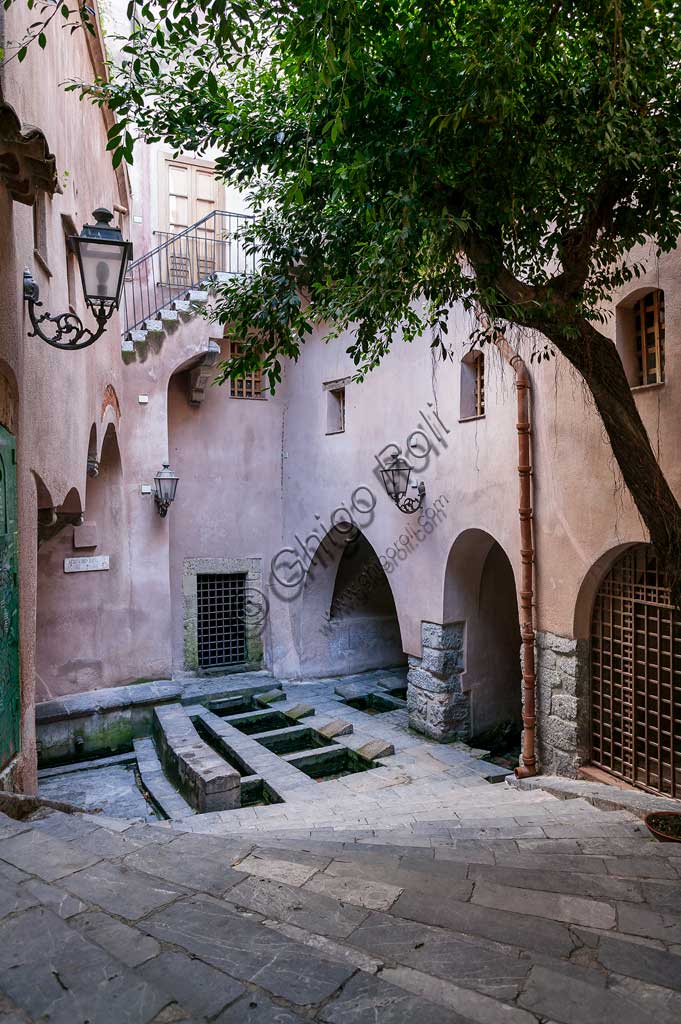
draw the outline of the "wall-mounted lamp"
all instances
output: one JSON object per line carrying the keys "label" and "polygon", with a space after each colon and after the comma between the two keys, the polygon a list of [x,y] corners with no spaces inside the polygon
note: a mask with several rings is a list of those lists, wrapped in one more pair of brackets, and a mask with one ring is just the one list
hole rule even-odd
{"label": "wall-mounted lamp", "polygon": [[163,518],[167,515],[168,510],[175,497],[179,478],[170,468],[168,463],[164,463],[162,469],[156,475],[154,479],[155,491],[154,498],[159,515]]}
{"label": "wall-mounted lamp", "polygon": [[[23,292],[33,330],[28,336],[37,336],[53,347],[65,350],[76,350],[88,347],[102,335],[108,321],[120,303],[128,263],[132,256],[132,243],[123,240],[120,228],[109,226],[114,214],[101,207],[93,212],[96,224],[84,226],[80,235],[68,238],[69,247],[76,254],[86,303],[94,315],[98,325],[95,331],[85,327],[81,319],[72,311],[52,316],[47,312],[36,316],[36,308],[43,305],[39,300],[39,287],[28,270],[24,271]],[[54,325],[51,333],[45,334],[41,327],[42,323]]]}
{"label": "wall-mounted lamp", "polygon": [[395,453],[386,467],[381,469],[381,473],[387,494],[404,514],[412,514],[416,512],[422,507],[425,497],[425,484],[420,482],[411,486],[416,488],[418,497],[406,497],[411,473],[411,467],[407,461]]}

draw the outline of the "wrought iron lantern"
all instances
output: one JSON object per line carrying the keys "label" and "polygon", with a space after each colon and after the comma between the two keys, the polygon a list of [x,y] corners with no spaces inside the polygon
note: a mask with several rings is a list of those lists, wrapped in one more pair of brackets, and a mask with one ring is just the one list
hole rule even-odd
{"label": "wrought iron lantern", "polygon": [[168,463],[164,463],[162,468],[156,475],[154,479],[155,491],[154,498],[159,515],[164,519],[167,514],[168,510],[175,497],[179,478],[170,468]]}
{"label": "wrought iron lantern", "polygon": [[[36,309],[43,305],[39,300],[39,287],[34,281],[29,271],[24,271],[24,297],[33,329],[28,336],[37,336],[53,347],[64,350],[79,350],[92,345],[103,333],[109,320],[120,303],[128,263],[132,256],[132,243],[124,240],[119,228],[110,225],[113,215],[110,211],[101,208],[94,211],[95,225],[84,225],[80,235],[68,238],[68,245],[77,258],[85,300],[97,323],[97,330],[86,328],[80,318],[71,311],[52,316],[48,312],[36,315]],[[43,331],[42,324],[53,326],[48,334]]]}
{"label": "wrought iron lantern", "polygon": [[387,494],[400,510],[406,514],[413,514],[422,507],[425,496],[425,486],[423,482],[411,486],[417,490],[417,496],[407,496],[411,473],[411,467],[407,461],[395,453],[388,464],[380,470]]}

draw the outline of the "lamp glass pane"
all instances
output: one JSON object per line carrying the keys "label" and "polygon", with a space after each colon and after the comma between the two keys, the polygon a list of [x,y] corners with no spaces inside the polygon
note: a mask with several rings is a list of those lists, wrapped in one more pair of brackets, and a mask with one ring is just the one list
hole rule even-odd
{"label": "lamp glass pane", "polygon": [[169,469],[164,468],[159,474],[157,474],[154,481],[156,493],[160,501],[165,501],[170,502],[174,501],[179,478]]}
{"label": "lamp glass pane", "polygon": [[115,302],[117,298],[122,266],[127,254],[125,245],[107,243],[97,240],[79,239],[79,246],[83,283],[86,299],[92,302]]}
{"label": "lamp glass pane", "polygon": [[398,500],[402,498],[407,490],[411,469],[408,463],[402,459],[396,458],[386,468],[381,471],[383,477],[384,485],[389,496],[393,500]]}

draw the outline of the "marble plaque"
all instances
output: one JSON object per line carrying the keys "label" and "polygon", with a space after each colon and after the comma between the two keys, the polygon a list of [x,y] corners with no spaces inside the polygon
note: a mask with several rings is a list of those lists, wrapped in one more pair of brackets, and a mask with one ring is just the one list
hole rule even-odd
{"label": "marble plaque", "polygon": [[106,555],[81,557],[64,558],[64,573],[87,572],[105,570],[110,569],[110,556]]}

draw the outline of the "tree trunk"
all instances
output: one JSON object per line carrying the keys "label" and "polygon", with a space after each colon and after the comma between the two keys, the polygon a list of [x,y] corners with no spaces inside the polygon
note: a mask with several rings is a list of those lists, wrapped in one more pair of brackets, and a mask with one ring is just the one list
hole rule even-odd
{"label": "tree trunk", "polygon": [[[587,321],[581,318],[573,325],[573,332],[567,332],[562,325],[553,323],[537,323],[533,325],[546,335],[583,377],[593,397],[623,478],[648,529],[651,541],[669,576],[673,603],[681,607],[681,509],[658,463],[636,405],[617,350],[612,341],[600,333]],[[574,326],[579,333],[574,335]]]}

